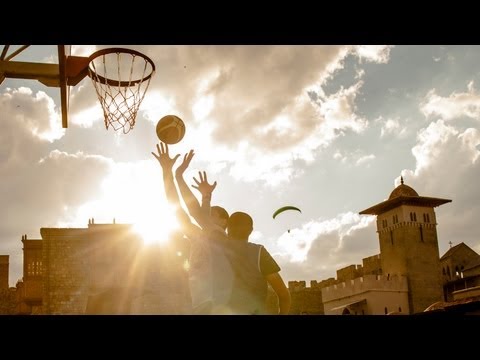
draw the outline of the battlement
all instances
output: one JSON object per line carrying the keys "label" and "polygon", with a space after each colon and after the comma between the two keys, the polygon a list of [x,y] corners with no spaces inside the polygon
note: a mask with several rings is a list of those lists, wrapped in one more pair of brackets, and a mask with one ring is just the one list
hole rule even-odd
{"label": "battlement", "polygon": [[375,254],[377,255],[370,256],[362,259],[363,265],[363,275],[381,275],[382,273],[381,262],[381,258],[380,254]]}
{"label": "battlement", "polygon": [[298,291],[302,290],[306,288],[306,281],[289,281],[288,284],[288,288],[290,292],[294,291]]}
{"label": "battlement", "polygon": [[337,271],[337,278],[340,282],[349,280],[360,277],[363,275],[363,269],[362,265],[357,265],[354,264],[347,266],[338,270]]}
{"label": "battlement", "polygon": [[403,276],[365,275],[365,276],[342,282],[326,287],[322,289],[322,297],[324,302],[340,298],[346,297],[365,292],[374,290],[377,291],[408,291],[407,278]]}
{"label": "battlement", "polygon": [[330,286],[338,282],[335,278],[327,278],[329,279],[322,280],[319,282],[315,281],[317,280],[313,280],[309,283],[311,283],[311,287],[316,289],[320,289],[325,287]]}
{"label": "battlement", "polygon": [[310,287],[306,287],[306,281],[289,281],[288,284],[288,288],[290,292],[300,291],[305,290],[319,290],[327,286],[331,286],[339,281],[334,278],[329,278],[327,279],[319,282],[316,280],[311,280],[310,283]]}

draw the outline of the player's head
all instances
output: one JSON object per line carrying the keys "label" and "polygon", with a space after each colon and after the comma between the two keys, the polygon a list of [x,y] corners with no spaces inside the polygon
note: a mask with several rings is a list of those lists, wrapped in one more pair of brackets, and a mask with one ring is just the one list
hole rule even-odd
{"label": "player's head", "polygon": [[251,217],[247,213],[241,212],[234,212],[229,218],[227,224],[227,230],[229,237],[238,240],[243,240],[248,241],[248,237],[249,237],[253,230],[253,221]]}
{"label": "player's head", "polygon": [[222,207],[218,206],[212,206],[210,212],[212,220],[215,224],[222,227],[222,229],[226,230],[229,217],[229,215],[227,211]]}

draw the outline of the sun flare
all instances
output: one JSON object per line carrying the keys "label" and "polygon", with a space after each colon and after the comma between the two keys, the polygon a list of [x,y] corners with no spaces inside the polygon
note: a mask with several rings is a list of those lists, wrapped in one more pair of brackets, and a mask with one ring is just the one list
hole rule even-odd
{"label": "sun flare", "polygon": [[145,244],[162,244],[167,243],[170,239],[171,234],[178,228],[178,224],[176,219],[173,215],[169,216],[164,213],[161,218],[157,214],[153,214],[156,216],[150,216],[146,212],[143,217],[139,218],[134,224],[133,228],[142,238]]}
{"label": "sun flare", "polygon": [[132,224],[134,229],[143,239],[145,244],[166,243],[170,240],[171,235],[179,226],[175,214],[175,210],[167,201],[163,192],[163,184],[161,178],[161,172],[156,161],[142,161],[135,163],[114,164],[111,172],[104,180],[102,186],[103,196],[89,207],[89,211],[106,218],[115,216],[119,222]]}

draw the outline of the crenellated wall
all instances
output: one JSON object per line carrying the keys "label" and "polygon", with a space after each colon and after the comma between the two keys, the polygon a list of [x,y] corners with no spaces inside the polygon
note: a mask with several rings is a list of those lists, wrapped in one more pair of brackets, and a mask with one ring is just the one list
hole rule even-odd
{"label": "crenellated wall", "polygon": [[311,287],[306,287],[306,281],[289,281],[288,286],[291,297],[291,305],[290,314],[295,315],[318,315],[324,313],[322,299],[321,288],[316,281],[311,281]]}
{"label": "crenellated wall", "polygon": [[364,258],[362,261],[363,263],[363,274],[361,275],[380,275],[383,273],[381,263],[381,258],[380,254],[377,254],[372,256]]}
{"label": "crenellated wall", "polygon": [[330,315],[344,314],[365,315],[383,315],[391,313],[409,314],[408,295],[408,286],[406,277],[400,276],[396,276],[388,278],[380,275],[365,275],[365,276],[330,286],[322,289],[322,296],[325,314]]}
{"label": "crenellated wall", "polygon": [[364,292],[373,290],[396,291],[408,291],[407,277],[403,276],[392,276],[389,278],[383,275],[367,275],[365,276],[339,283],[322,289],[322,297],[324,302],[326,302],[339,298],[347,297]]}

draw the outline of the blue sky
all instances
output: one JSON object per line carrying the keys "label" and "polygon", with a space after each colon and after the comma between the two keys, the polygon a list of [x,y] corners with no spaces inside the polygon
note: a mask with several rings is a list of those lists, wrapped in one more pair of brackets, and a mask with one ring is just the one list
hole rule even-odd
{"label": "blue sky", "polygon": [[[58,88],[48,88],[33,80],[6,79],[0,86],[0,171],[2,178],[0,201],[5,204],[0,211],[0,254],[10,254],[10,285],[21,277],[22,256],[21,235],[40,239],[40,227],[85,227],[92,216],[97,223],[137,223],[137,229],[160,235],[173,222],[163,192],[160,167],[151,154],[157,141],[155,129],[157,120],[168,113],[180,116],[186,124],[186,137],[169,151],[185,154],[192,147],[196,153],[186,177],[188,182],[200,170],[206,170],[210,179],[219,182],[211,203],[224,206],[229,212],[244,211],[253,215],[255,230],[251,241],[264,244],[279,262],[285,280],[319,280],[335,276],[336,270],[379,252],[374,216],[359,216],[358,212],[384,200],[399,182],[400,174],[420,195],[453,199],[452,203],[436,208],[440,256],[448,249],[450,240],[454,245],[463,242],[480,253],[478,216],[480,212],[478,187],[480,139],[480,95],[477,89],[480,72],[480,46],[152,46],[121,45],[147,53],[158,67],[138,114],[135,128],[127,135],[104,128],[102,114],[91,80],[87,78],[71,90],[70,123],[68,129],[61,129]],[[56,46],[37,46],[28,47],[15,61],[56,62]],[[273,212],[284,204],[302,208],[302,213],[289,212],[272,219]],[[101,46],[73,46],[74,55],[87,56]]]}

